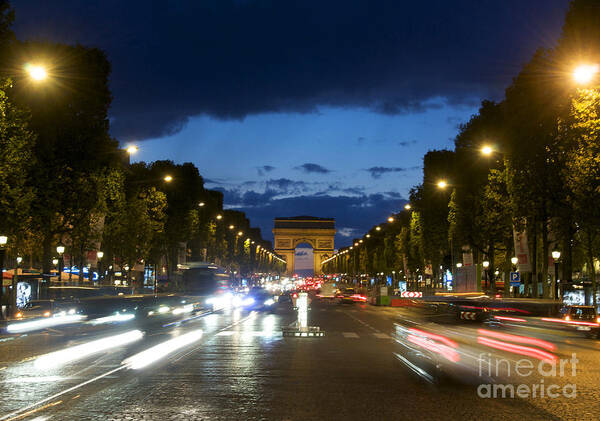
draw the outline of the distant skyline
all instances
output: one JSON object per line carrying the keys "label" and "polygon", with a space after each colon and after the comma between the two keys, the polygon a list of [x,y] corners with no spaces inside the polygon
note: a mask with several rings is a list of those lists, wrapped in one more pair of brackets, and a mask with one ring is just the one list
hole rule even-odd
{"label": "distant skyline", "polygon": [[15,30],[19,39],[41,39],[99,47],[105,51],[113,67],[111,83],[114,99],[110,114],[112,134],[124,145],[135,142],[140,148],[134,160],[170,159],[178,163],[192,162],[199,168],[207,187],[224,192],[225,207],[243,210],[270,240],[274,217],[304,215],[336,218],[336,247],[344,246],[390,214],[401,210],[410,190],[421,178],[422,155],[432,149],[452,148],[459,126],[475,113],[482,99],[502,99],[504,89],[537,48],[552,45],[559,35],[569,0],[510,0],[491,2],[468,0],[419,2],[377,1],[243,1],[159,2],[106,0],[102,2],[22,0],[12,2],[16,13]]}

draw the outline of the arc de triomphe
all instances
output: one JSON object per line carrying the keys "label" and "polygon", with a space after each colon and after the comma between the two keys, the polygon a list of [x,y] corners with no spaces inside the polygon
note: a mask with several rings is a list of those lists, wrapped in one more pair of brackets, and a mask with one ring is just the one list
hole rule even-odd
{"label": "arc de triomphe", "polygon": [[291,276],[294,272],[295,248],[302,243],[307,243],[311,245],[313,249],[313,267],[315,276],[321,274],[321,262],[334,254],[334,239],[336,231],[334,218],[322,218],[307,216],[300,216],[296,217],[283,217],[275,218],[273,232],[274,236],[275,252],[284,257],[287,264],[287,274]]}

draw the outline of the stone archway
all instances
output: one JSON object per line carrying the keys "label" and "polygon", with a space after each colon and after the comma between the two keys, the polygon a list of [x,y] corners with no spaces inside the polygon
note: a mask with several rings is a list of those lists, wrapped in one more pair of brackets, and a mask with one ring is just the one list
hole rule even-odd
{"label": "stone archway", "polygon": [[275,218],[273,231],[275,247],[275,252],[282,256],[286,261],[286,271],[288,275],[292,275],[294,270],[295,250],[298,244],[303,243],[307,243],[313,247],[313,270],[315,275],[321,275],[321,262],[332,255],[334,250],[335,224],[335,218],[321,218],[306,216],[295,217]]}

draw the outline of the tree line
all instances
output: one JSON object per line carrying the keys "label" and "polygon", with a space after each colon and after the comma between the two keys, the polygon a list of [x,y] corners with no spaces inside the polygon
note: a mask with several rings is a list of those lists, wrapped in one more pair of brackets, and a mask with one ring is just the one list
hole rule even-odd
{"label": "tree line", "polygon": [[[209,261],[242,273],[282,271],[283,264],[272,251],[270,242],[263,240],[259,228],[253,228],[244,213],[223,208],[223,193],[206,189],[198,168],[190,163],[178,164],[168,161],[130,164],[128,154],[110,134],[108,113],[112,98],[109,86],[110,64],[102,50],[81,46],[17,40],[11,30],[14,13],[6,0],[0,2],[0,113],[0,235],[8,236],[6,266],[13,267],[16,256],[22,256],[24,265],[41,269],[46,275],[52,271],[58,244],[64,245],[73,265],[84,267],[91,252],[103,251],[103,264],[132,268],[137,264],[160,264],[170,277],[175,272],[182,253],[189,259]],[[43,65],[48,76],[43,80],[34,80],[26,66]]]}
{"label": "tree line", "polygon": [[[587,280],[596,292],[596,270],[600,249],[600,76],[597,69],[600,62],[600,9],[594,0],[573,0],[567,13],[561,36],[553,48],[540,48],[512,81],[501,101],[483,101],[478,112],[459,128],[454,150],[432,150],[423,157],[423,182],[410,191],[410,208],[393,216],[394,221],[378,225],[326,263],[326,270],[331,273],[371,274],[396,272],[413,281],[428,271],[432,280],[440,280],[442,272],[460,265],[464,252],[472,255],[474,264],[489,263],[491,289],[494,289],[495,271],[506,274],[514,269],[515,234],[524,240],[529,251],[528,262],[522,254],[518,265],[529,264],[528,272],[524,272],[524,295],[553,297],[555,277],[548,275],[553,269],[552,251],[560,251],[559,279],[570,282],[575,278]],[[509,282],[503,285],[508,293]]]}

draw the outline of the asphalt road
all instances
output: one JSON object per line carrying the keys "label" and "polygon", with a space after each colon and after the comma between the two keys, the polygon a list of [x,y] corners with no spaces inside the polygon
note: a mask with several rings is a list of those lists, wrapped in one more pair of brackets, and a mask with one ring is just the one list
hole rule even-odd
{"label": "asphalt road", "polygon": [[[474,378],[442,377],[436,382],[426,381],[398,357],[402,352],[394,338],[397,320],[408,319],[422,326],[435,326],[453,338],[471,337],[481,326],[469,322],[438,323],[433,316],[415,310],[375,307],[364,304],[345,305],[314,301],[309,312],[309,323],[325,331],[325,337],[313,338],[282,337],[281,330],[296,320],[296,312],[282,304],[273,312],[229,311],[205,315],[182,324],[151,330],[135,341],[84,357],[68,350],[67,357],[80,360],[62,363],[59,358],[51,359],[50,367],[37,365],[38,356],[135,330],[127,323],[97,326],[79,325],[63,327],[25,335],[0,336],[0,380],[1,384],[0,419],[73,420],[335,420],[470,419],[501,420],[598,419],[600,413],[598,356],[600,342],[569,333],[535,332],[535,336],[553,340],[558,346],[556,354],[563,359],[575,352],[579,361],[575,378],[546,379],[546,384],[572,382],[578,387],[575,398],[479,398]],[[176,338],[192,342],[165,356],[165,349],[153,348],[150,355],[158,360],[140,369],[122,362],[143,351]],[[539,382],[539,378],[530,378],[528,382]],[[534,335],[529,332],[519,331],[521,335]]]}

